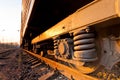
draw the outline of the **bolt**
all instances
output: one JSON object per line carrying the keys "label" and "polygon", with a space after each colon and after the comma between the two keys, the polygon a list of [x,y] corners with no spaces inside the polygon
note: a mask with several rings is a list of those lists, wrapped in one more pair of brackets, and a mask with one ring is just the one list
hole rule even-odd
{"label": "bolt", "polygon": [[62,29],[65,29],[65,26],[63,26]]}
{"label": "bolt", "polygon": [[71,80],[75,80],[72,75],[71,76]]}
{"label": "bolt", "polygon": [[90,31],[90,28],[86,28],[85,31],[88,32]]}

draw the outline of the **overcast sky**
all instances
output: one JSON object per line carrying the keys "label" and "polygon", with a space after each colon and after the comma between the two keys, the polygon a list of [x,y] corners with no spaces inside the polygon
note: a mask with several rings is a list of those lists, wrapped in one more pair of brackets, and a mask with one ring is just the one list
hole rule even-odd
{"label": "overcast sky", "polygon": [[20,31],[19,33],[21,22],[21,0],[0,0],[0,42],[19,42],[20,36]]}

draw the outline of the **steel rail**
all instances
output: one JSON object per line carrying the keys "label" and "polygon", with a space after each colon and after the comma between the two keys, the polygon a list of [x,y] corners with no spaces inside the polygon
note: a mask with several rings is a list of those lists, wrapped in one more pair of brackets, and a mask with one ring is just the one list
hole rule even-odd
{"label": "steel rail", "polygon": [[1,51],[0,50],[0,54],[8,52],[11,50],[15,50],[13,49],[5,49]]}
{"label": "steel rail", "polygon": [[23,49],[24,51],[42,60],[47,64],[55,69],[59,70],[60,74],[61,73],[70,79],[75,80],[98,80],[98,79],[87,75],[83,74],[76,70],[70,68],[64,65],[49,59],[44,57],[42,57],[39,55],[29,51]]}

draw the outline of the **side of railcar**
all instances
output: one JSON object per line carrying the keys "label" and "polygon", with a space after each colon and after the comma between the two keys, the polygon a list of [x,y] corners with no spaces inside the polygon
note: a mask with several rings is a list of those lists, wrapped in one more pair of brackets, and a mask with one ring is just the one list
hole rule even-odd
{"label": "side of railcar", "polygon": [[84,73],[90,73],[94,71],[101,65],[105,66],[105,68],[110,69],[116,64],[120,61],[120,26],[120,1],[118,0],[92,0],[82,1],[84,0],[68,1],[61,0],[55,1],[53,0],[46,2],[48,0],[43,0],[39,1],[37,3],[36,1],[31,15],[28,22],[27,23],[28,28],[26,28],[26,29],[22,43],[23,43],[23,47],[34,52],[34,53],[39,54],[44,57],[49,57],[54,60],[56,59],[62,62],[67,62],[71,67],[76,69],[79,70]]}

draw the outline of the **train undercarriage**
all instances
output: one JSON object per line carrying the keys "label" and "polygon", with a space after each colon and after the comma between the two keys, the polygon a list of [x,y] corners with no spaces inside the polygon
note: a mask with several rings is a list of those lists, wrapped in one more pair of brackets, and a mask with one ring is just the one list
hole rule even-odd
{"label": "train undercarriage", "polygon": [[79,29],[69,32],[69,33],[58,36],[58,35],[40,43],[34,44],[33,43],[33,47],[32,51],[35,53],[39,54],[44,57],[47,57],[53,59],[55,58],[56,62],[58,60],[64,63],[65,61],[67,64],[67,65],[75,69],[79,70],[83,73],[87,73],[86,74],[90,73],[94,71],[102,65],[106,67],[108,69],[112,69],[113,66],[119,62],[120,62],[120,31],[119,33],[120,27],[117,25],[113,25],[117,27],[115,28],[112,26],[108,28],[109,27],[104,28],[100,28],[94,29],[96,28],[92,26],[81,30]]}
{"label": "train undercarriage", "polygon": [[[46,30],[45,31],[40,33],[37,31],[39,33],[34,33],[30,31],[31,27],[26,28],[27,31],[23,33],[25,34],[23,35],[21,47],[25,49],[33,52],[43,57],[46,57],[53,60],[77,70],[85,74],[88,74],[98,70],[101,66],[103,66],[107,69],[112,69],[114,65],[115,65],[120,62],[120,20],[119,16],[120,12],[120,1],[118,0],[110,0],[112,1],[106,0],[93,0],[93,1],[81,8],[77,10],[77,11],[70,15],[66,18],[52,27],[50,27]],[[37,30],[35,26],[31,28]]]}

